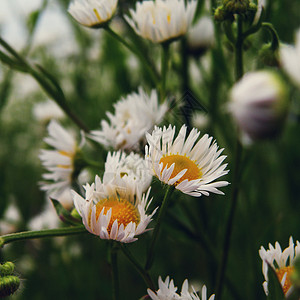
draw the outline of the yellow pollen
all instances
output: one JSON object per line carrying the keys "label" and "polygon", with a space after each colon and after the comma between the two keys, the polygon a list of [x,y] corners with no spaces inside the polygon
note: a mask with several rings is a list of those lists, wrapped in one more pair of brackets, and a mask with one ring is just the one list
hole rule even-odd
{"label": "yellow pollen", "polygon": [[109,224],[107,228],[108,233],[110,233],[112,225],[115,220],[118,220],[118,225],[119,227],[122,223],[123,224],[125,228],[130,222],[133,222],[137,224],[140,222],[140,216],[138,211],[136,207],[131,203],[127,200],[123,199],[119,199],[110,198],[106,199],[103,199],[99,201],[96,205],[96,220],[98,220],[100,214],[103,208],[104,208],[104,214],[106,214],[109,209],[112,209],[111,218]]}
{"label": "yellow pollen", "polygon": [[171,16],[172,15],[168,14],[167,17],[168,24],[170,24],[171,20]]}
{"label": "yellow pollen", "polygon": [[165,156],[160,159],[160,163],[163,163],[163,168],[165,168],[168,164],[168,169],[174,162],[175,164],[174,169],[170,177],[170,179],[174,178],[179,172],[185,169],[187,169],[186,173],[174,184],[176,185],[186,179],[191,180],[193,180],[198,179],[202,177],[202,173],[200,168],[198,167],[196,163],[189,158],[183,155],[167,155],[169,156]]}
{"label": "yellow pollen", "polygon": [[102,20],[97,10],[97,9],[94,8],[93,10],[99,22],[102,22]]}
{"label": "yellow pollen", "polygon": [[286,294],[292,285],[290,277],[291,275],[294,271],[294,267],[292,266],[286,266],[288,267],[279,268],[281,269],[276,269],[276,273],[279,281],[281,283],[283,277],[286,272],[287,274],[285,282],[283,286],[283,290],[284,294]]}
{"label": "yellow pollen", "polygon": [[72,157],[74,155],[73,152],[69,151],[71,152],[61,150],[57,152],[60,154],[68,157]]}

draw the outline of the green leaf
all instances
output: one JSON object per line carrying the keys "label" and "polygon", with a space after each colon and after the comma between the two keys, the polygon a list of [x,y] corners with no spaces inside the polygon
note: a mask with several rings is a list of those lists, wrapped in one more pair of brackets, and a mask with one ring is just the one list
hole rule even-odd
{"label": "green leaf", "polygon": [[275,270],[269,265],[268,268],[268,288],[269,294],[267,298],[269,300],[284,300],[285,298],[281,285],[276,274]]}
{"label": "green leaf", "polygon": [[74,218],[74,213],[73,215],[67,210],[66,210],[58,200],[51,198],[50,198],[56,210],[57,214],[61,220],[65,223],[73,225],[81,224],[82,223],[81,220],[75,217]]}

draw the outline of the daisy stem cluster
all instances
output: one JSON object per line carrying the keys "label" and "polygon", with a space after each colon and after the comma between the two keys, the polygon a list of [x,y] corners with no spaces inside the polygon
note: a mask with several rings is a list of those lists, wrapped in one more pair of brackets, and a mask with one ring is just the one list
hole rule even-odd
{"label": "daisy stem cluster", "polygon": [[12,242],[25,240],[52,237],[63,236],[87,233],[86,229],[83,225],[79,225],[79,226],[50,229],[39,230],[35,231],[29,231],[13,233],[1,236],[0,239],[0,247],[2,247],[7,244]]}
{"label": "daisy stem cluster", "polygon": [[40,85],[44,90],[60,107],[66,114],[78,127],[88,133],[89,129],[83,122],[70,108],[67,102],[62,89],[61,88],[54,77],[46,70],[40,65],[36,65],[36,68],[32,67],[27,61],[4,40],[0,36],[0,45],[8,51],[14,58],[14,60],[4,53],[5,52],[0,51],[0,60],[4,63],[10,66],[12,69],[30,74]]}
{"label": "daisy stem cluster", "polygon": [[[235,160],[233,166],[233,178],[232,183],[233,183],[231,195],[231,204],[228,218],[225,231],[225,235],[223,247],[222,258],[219,270],[216,289],[216,299],[219,300],[221,299],[225,276],[229,253],[231,237],[233,228],[233,224],[238,198],[240,183],[240,177],[241,171],[240,169],[242,153],[242,146],[240,141],[237,136],[236,143],[235,156]],[[237,17],[237,37],[235,45],[235,72],[236,82],[243,76],[243,24],[242,18],[239,14]]]}
{"label": "daisy stem cluster", "polygon": [[156,222],[157,222],[153,232],[152,238],[150,244],[148,251],[147,262],[146,260],[145,268],[146,270],[150,270],[152,266],[154,258],[155,251],[155,247],[157,242],[160,231],[161,224],[164,217],[166,213],[170,198],[171,195],[175,188],[174,186],[170,185],[168,185],[162,202]]}

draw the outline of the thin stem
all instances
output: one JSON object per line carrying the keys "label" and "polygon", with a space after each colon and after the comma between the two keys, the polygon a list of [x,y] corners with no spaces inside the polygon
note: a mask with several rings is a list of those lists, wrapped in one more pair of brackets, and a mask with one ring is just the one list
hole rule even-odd
{"label": "thin stem", "polygon": [[78,234],[84,233],[88,233],[88,232],[84,226],[80,224],[80,226],[69,227],[63,228],[49,229],[33,231],[28,231],[15,233],[4,235],[0,237],[0,247],[3,247],[4,245],[12,242],[25,240],[29,239],[46,238],[48,237],[63,236]]}
{"label": "thin stem", "polygon": [[[33,76],[48,95],[55,101],[77,126],[86,132],[90,131],[88,128],[69,107],[60,87],[58,90],[58,84],[55,82],[54,84],[54,77],[45,71],[40,73],[36,70],[20,55],[5,41],[0,37],[0,43],[18,62],[20,66],[24,69],[23,71]],[[42,71],[42,68],[39,69]]]}
{"label": "thin stem", "polygon": [[[220,300],[222,296],[222,292],[228,259],[229,252],[232,233],[233,225],[234,218],[237,205],[239,191],[240,173],[240,169],[242,153],[242,146],[240,142],[237,137],[236,146],[235,157],[233,174],[233,178],[232,180],[233,184],[231,196],[231,204],[228,218],[225,231],[225,237],[223,246],[223,250],[221,263],[218,276],[216,291],[216,300]],[[237,25],[237,38],[235,46],[235,70],[236,82],[243,76],[243,51],[242,53],[243,45],[242,18],[238,14]]]}
{"label": "thin stem", "polygon": [[243,74],[243,40],[244,42],[243,36],[242,19],[240,15],[238,15],[237,24],[237,37],[235,47],[235,78],[237,82],[242,76]]}
{"label": "thin stem", "polygon": [[279,37],[274,27],[271,23],[265,22],[263,22],[262,25],[262,27],[267,28],[270,33],[272,37],[271,48],[274,51],[278,49],[279,47]]}
{"label": "thin stem", "polygon": [[120,247],[124,254],[133,265],[138,272],[141,276],[146,284],[150,289],[155,290],[155,286],[149,273],[141,266],[128,249],[125,244],[121,243],[120,242]]}
{"label": "thin stem", "polygon": [[109,26],[105,26],[104,29],[114,38],[122,44],[129,50],[136,55],[137,55],[146,68],[153,82],[157,87],[159,83],[157,76],[153,70],[153,68],[150,62],[148,62],[144,55],[139,50],[135,48],[131,45],[124,39],[110,28]]}
{"label": "thin stem", "polygon": [[168,65],[169,47],[170,44],[168,43],[164,43],[163,45],[162,43],[162,47],[161,66],[161,76],[160,95],[160,99],[162,103],[166,95],[166,81]]}
{"label": "thin stem", "polygon": [[155,248],[158,238],[162,221],[163,218],[166,213],[170,197],[175,187],[171,185],[168,185],[159,212],[156,225],[153,232],[151,241],[150,246],[148,250],[148,254],[146,263],[145,268],[146,270],[150,270],[151,267],[153,263],[154,256],[154,252]]}
{"label": "thin stem", "polygon": [[118,248],[114,245],[113,244],[110,250],[111,258],[112,273],[113,291],[112,295],[113,300],[118,300],[120,299],[119,294],[119,280],[118,265],[117,258]]}

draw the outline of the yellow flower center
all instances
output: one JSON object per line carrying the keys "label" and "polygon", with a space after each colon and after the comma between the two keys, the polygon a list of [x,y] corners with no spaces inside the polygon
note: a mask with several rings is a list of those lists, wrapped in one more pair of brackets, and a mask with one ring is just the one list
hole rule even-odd
{"label": "yellow flower center", "polygon": [[198,167],[196,163],[189,158],[183,155],[167,155],[169,156],[164,156],[160,159],[160,163],[163,163],[163,170],[168,164],[168,169],[174,162],[175,164],[174,169],[170,177],[170,179],[174,178],[179,172],[185,169],[187,169],[186,173],[174,184],[176,185],[186,179],[191,180],[193,180],[198,179],[202,177],[202,173],[200,168]]}
{"label": "yellow flower center", "polygon": [[286,294],[290,288],[292,284],[291,281],[290,277],[291,275],[294,271],[294,267],[292,266],[289,266],[285,267],[278,269],[275,270],[279,281],[281,283],[283,277],[286,272],[287,274],[286,279],[283,286],[283,290],[284,294]]}
{"label": "yellow flower center", "polygon": [[100,214],[103,208],[104,208],[104,214],[106,214],[109,209],[112,209],[111,218],[107,228],[108,233],[110,233],[112,225],[115,220],[118,220],[118,223],[119,227],[122,223],[123,224],[125,228],[130,222],[133,222],[137,224],[140,222],[140,216],[138,211],[136,207],[131,203],[128,200],[122,199],[106,198],[108,199],[103,199],[99,201],[96,205],[96,220],[98,220]]}

